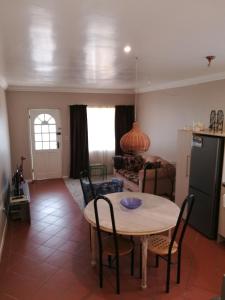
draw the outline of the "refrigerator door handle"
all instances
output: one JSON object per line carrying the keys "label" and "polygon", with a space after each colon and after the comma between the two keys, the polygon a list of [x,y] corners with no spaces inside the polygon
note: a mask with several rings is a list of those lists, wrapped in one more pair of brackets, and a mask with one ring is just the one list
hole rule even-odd
{"label": "refrigerator door handle", "polygon": [[189,168],[190,162],[189,164],[190,160],[190,155],[187,155],[186,158],[186,177],[189,177]]}

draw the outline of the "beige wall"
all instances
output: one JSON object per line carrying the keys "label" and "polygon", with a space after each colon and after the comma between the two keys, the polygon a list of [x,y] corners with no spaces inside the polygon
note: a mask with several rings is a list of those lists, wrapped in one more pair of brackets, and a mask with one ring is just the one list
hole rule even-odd
{"label": "beige wall", "polygon": [[8,125],[7,114],[5,96],[4,90],[0,87],[0,243],[4,227],[5,221],[5,215],[2,209],[3,209],[4,205],[3,201],[5,198],[7,194],[7,190],[10,179],[11,181],[10,164],[10,155],[9,138]]}
{"label": "beige wall", "polygon": [[99,94],[77,93],[67,93],[45,92],[31,92],[11,91],[7,91],[6,95],[9,118],[9,123],[12,159],[12,168],[14,169],[16,165],[20,160],[21,155],[25,156],[27,159],[24,163],[24,174],[25,178],[31,178],[31,166],[29,136],[28,113],[29,109],[36,108],[56,108],[60,110],[61,114],[62,130],[63,152],[62,165],[63,163],[63,176],[68,176],[69,172],[70,156],[69,131],[69,105],[78,104],[86,104],[92,106],[109,106],[127,104],[134,104],[134,99],[133,95],[113,94]]}
{"label": "beige wall", "polygon": [[188,125],[192,125],[193,120],[203,122],[207,127],[209,124],[209,117],[211,109],[223,109],[225,113],[225,80],[213,82],[186,87],[170,89],[146,93],[140,95],[138,100],[137,117],[143,130],[151,137],[151,146],[149,152],[162,156],[172,161],[176,161],[176,145],[177,131],[178,129]]}

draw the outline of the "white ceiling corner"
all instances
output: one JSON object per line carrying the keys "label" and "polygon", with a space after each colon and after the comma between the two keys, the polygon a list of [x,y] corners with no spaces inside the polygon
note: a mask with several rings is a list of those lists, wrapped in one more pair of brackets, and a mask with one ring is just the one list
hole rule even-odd
{"label": "white ceiling corner", "polygon": [[183,80],[171,82],[163,84],[158,84],[151,86],[138,89],[138,93],[145,93],[153,91],[169,89],[174,88],[189,86],[205,83],[210,82],[221,80],[224,80],[225,78],[225,72],[221,72],[221,73],[214,74],[202,76],[194,78],[191,78]]}
{"label": "white ceiling corner", "polygon": [[88,93],[92,94],[96,93],[101,94],[134,94],[134,89],[95,89],[81,88],[61,87],[52,87],[44,86],[46,87],[40,86],[34,86],[14,85],[9,85],[7,88],[8,91],[21,91],[40,92],[52,92],[71,93]]}

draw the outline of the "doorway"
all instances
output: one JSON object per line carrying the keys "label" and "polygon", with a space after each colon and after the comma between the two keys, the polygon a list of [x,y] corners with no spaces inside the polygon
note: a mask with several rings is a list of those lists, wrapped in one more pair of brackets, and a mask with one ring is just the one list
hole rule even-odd
{"label": "doorway", "polygon": [[60,113],[58,109],[29,109],[30,129],[30,142],[31,148],[32,170],[32,174],[33,180],[38,180],[56,178],[62,178],[62,147],[61,130],[61,126]]}

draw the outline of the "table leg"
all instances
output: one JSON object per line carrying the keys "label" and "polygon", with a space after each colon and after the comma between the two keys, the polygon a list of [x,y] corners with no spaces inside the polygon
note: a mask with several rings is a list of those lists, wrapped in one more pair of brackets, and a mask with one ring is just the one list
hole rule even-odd
{"label": "table leg", "polygon": [[91,265],[94,266],[96,265],[96,231],[94,227],[92,226],[90,226],[91,234]]}
{"label": "table leg", "polygon": [[106,181],[107,179],[107,167],[108,166],[104,165],[104,177]]}
{"label": "table leg", "polygon": [[148,288],[147,287],[147,259],[148,249],[147,251],[148,247],[148,236],[144,236],[141,238],[142,246],[142,280],[141,285],[142,289]]}

